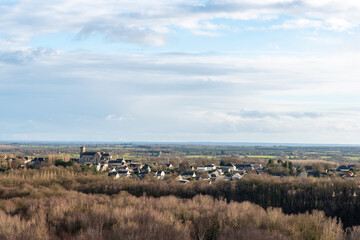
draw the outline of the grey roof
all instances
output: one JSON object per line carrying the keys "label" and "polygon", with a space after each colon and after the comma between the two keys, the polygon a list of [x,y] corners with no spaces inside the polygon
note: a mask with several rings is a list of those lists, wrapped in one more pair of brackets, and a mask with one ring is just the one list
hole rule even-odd
{"label": "grey roof", "polygon": [[228,167],[229,166],[234,167],[234,165],[232,163],[228,163],[225,165],[224,166]]}
{"label": "grey roof", "polygon": [[238,168],[243,168],[252,167],[255,165],[251,164],[240,164],[235,166]]}
{"label": "grey roof", "polygon": [[193,172],[185,172],[180,175],[184,176],[191,176],[195,173]]}
{"label": "grey roof", "polygon": [[81,153],[81,155],[89,155],[90,156],[95,155],[99,152],[83,152],[85,153]]}
{"label": "grey roof", "polygon": [[112,160],[114,161],[109,161],[110,164],[117,163],[122,163],[122,160]]}

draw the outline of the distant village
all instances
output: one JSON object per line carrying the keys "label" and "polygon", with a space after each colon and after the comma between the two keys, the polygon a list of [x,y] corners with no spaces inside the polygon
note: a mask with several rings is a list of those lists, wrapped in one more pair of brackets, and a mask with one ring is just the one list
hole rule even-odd
{"label": "distant village", "polygon": [[[176,176],[179,182],[184,183],[199,180],[212,182],[221,180],[226,181],[240,180],[244,175],[249,174],[260,175],[264,173],[279,177],[290,176],[282,171],[274,171],[276,172],[267,171],[272,165],[273,160],[269,160],[269,163],[265,166],[259,163],[243,164],[234,164],[230,162],[221,165],[209,164],[202,166],[186,166],[180,162],[175,166],[170,163],[161,164],[156,162],[146,163],[123,158],[114,160],[112,156],[107,152],[93,151],[86,151],[86,147],[80,147],[80,157],[69,159],[79,164],[91,167],[96,167],[96,170],[103,173],[114,179],[133,177],[143,178],[149,176],[160,179],[164,179]],[[309,165],[302,168],[297,168],[290,166],[282,162],[277,162],[282,166],[293,176],[298,176],[303,178],[314,177],[335,176],[345,178],[355,178],[355,173],[359,171],[356,165],[342,165],[333,169],[325,169],[319,172]],[[37,157],[33,159],[29,157],[25,157],[25,164],[30,165],[40,164],[47,159],[42,157]]]}

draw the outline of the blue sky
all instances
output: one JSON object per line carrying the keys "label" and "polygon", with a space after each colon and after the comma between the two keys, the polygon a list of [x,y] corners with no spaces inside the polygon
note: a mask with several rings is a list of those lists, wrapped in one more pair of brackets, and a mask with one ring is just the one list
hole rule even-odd
{"label": "blue sky", "polygon": [[358,79],[360,56],[360,2],[352,0],[211,0],[207,1],[183,0],[156,0],[152,1],[134,0],[64,0],[60,1],[30,0],[0,0],[0,141],[34,140],[39,141],[181,141],[325,143],[360,144],[360,84]]}

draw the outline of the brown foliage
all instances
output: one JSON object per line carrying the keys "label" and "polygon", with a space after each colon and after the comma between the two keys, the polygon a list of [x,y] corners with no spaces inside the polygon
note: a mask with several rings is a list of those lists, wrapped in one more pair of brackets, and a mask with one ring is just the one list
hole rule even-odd
{"label": "brown foliage", "polygon": [[[88,176],[78,175],[68,169],[56,168],[46,168],[39,171],[30,171],[0,176],[0,239],[16,240],[21,239],[76,239],[80,240],[121,239],[199,239],[258,239],[275,240],[304,239],[323,240],[358,239],[359,231],[356,226],[345,235],[341,223],[332,218],[328,217],[321,211],[299,214],[284,214],[280,208],[270,208],[266,210],[258,205],[245,201],[241,202],[227,201],[220,198],[229,192],[234,191],[234,185],[224,182],[212,185],[197,182],[187,185],[181,185],[175,182],[168,183],[156,180],[146,181],[128,180],[114,181],[102,176]],[[288,180],[272,179],[258,177],[256,181],[250,178],[242,183],[252,188],[260,185],[261,181],[275,185],[287,184]],[[334,183],[329,180],[324,180],[313,183],[308,180],[304,180],[293,179],[291,184],[330,185]],[[146,196],[143,192],[150,193],[151,197]],[[130,192],[138,197],[131,195],[125,191]],[[197,193],[205,193],[209,195],[201,195]],[[176,195],[183,198],[178,198],[171,195]],[[215,198],[210,196],[220,196]]]}

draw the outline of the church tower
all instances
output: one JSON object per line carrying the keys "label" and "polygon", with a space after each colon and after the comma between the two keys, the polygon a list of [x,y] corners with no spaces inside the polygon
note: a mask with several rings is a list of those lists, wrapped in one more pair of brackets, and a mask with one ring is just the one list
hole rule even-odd
{"label": "church tower", "polygon": [[80,155],[84,153],[85,153],[86,149],[85,146],[81,146],[83,147],[80,147]]}

